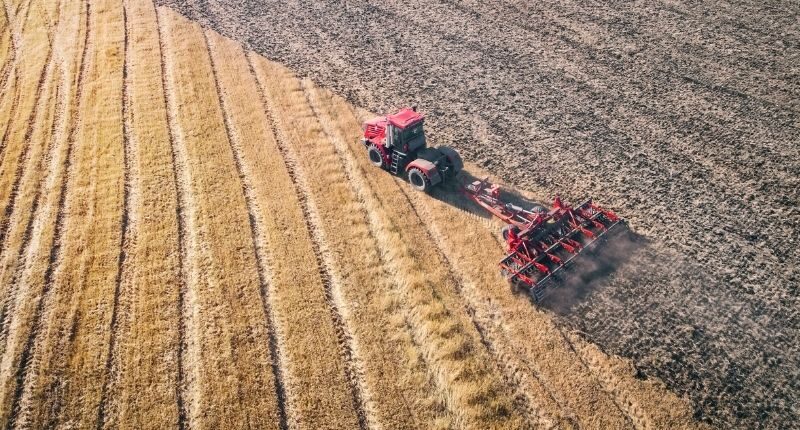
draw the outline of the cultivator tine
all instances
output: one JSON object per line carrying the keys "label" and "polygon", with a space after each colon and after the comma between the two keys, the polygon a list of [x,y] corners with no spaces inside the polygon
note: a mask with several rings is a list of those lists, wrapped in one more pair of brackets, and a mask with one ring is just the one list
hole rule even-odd
{"label": "cultivator tine", "polygon": [[513,286],[525,288],[536,302],[540,302],[546,295],[547,286],[559,272],[565,268],[587,249],[593,249],[595,244],[622,221],[612,212],[595,205],[588,199],[576,207],[571,207],[556,196],[551,210],[547,212],[529,211],[513,204],[501,201],[498,187],[485,181],[473,181],[465,187],[465,193],[472,200],[512,226],[515,234],[504,235],[509,246],[509,252],[500,263],[501,273]]}
{"label": "cultivator tine", "polygon": [[541,285],[537,285],[529,289],[531,297],[533,298],[536,303],[540,303],[544,298],[545,294],[545,287]]}

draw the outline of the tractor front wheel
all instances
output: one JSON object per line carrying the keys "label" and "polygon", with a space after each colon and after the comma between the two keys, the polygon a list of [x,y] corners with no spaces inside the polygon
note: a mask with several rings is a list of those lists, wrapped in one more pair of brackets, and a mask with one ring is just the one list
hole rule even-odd
{"label": "tractor front wheel", "polygon": [[374,145],[370,145],[368,149],[368,154],[370,162],[377,167],[384,168],[385,166],[383,154],[379,148]]}
{"label": "tractor front wheel", "polygon": [[419,191],[426,192],[430,189],[430,181],[426,175],[418,168],[411,168],[408,172],[408,180],[412,187]]}

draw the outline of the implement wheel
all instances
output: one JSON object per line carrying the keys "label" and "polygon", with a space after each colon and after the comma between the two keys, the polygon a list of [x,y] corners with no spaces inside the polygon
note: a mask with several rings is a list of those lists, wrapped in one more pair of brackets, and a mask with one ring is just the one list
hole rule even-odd
{"label": "implement wheel", "polygon": [[508,242],[509,234],[513,231],[514,235],[519,233],[519,229],[517,226],[509,224],[509,225],[504,226],[501,231],[503,239]]}
{"label": "implement wheel", "polygon": [[415,189],[419,191],[425,192],[429,191],[430,187],[430,181],[426,175],[418,168],[411,168],[408,173],[408,179],[411,186]]}

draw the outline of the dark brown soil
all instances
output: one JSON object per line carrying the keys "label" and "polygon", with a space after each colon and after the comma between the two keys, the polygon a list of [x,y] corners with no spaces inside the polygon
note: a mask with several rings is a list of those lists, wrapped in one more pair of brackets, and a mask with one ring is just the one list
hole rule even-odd
{"label": "dark brown soil", "polygon": [[544,200],[557,192],[574,200],[590,195],[630,220],[634,239],[611,247],[603,260],[587,261],[585,270],[572,277],[549,305],[560,319],[608,351],[633,359],[644,377],[656,376],[693,401],[699,418],[721,427],[788,428],[800,422],[800,300],[800,190],[800,3],[768,1],[721,2],[521,1],[438,0],[337,1],[160,1],[337,92],[358,105],[379,113],[412,103],[428,114],[430,141],[455,146],[465,158]]}

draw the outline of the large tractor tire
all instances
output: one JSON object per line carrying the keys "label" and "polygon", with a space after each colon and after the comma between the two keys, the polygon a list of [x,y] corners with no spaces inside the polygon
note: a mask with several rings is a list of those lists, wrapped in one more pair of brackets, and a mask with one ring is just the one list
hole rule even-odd
{"label": "large tractor tire", "polygon": [[445,155],[449,163],[451,168],[450,172],[454,176],[463,169],[463,162],[459,154],[453,149],[446,146],[442,146],[438,148],[441,153]]}
{"label": "large tractor tire", "polygon": [[370,162],[377,167],[384,168],[386,167],[383,155],[383,152],[379,148],[374,145],[370,145],[368,149],[368,154]]}
{"label": "large tractor tire", "polygon": [[429,178],[420,169],[416,168],[411,168],[408,172],[408,180],[411,186],[418,191],[427,192],[430,190],[431,186]]}

